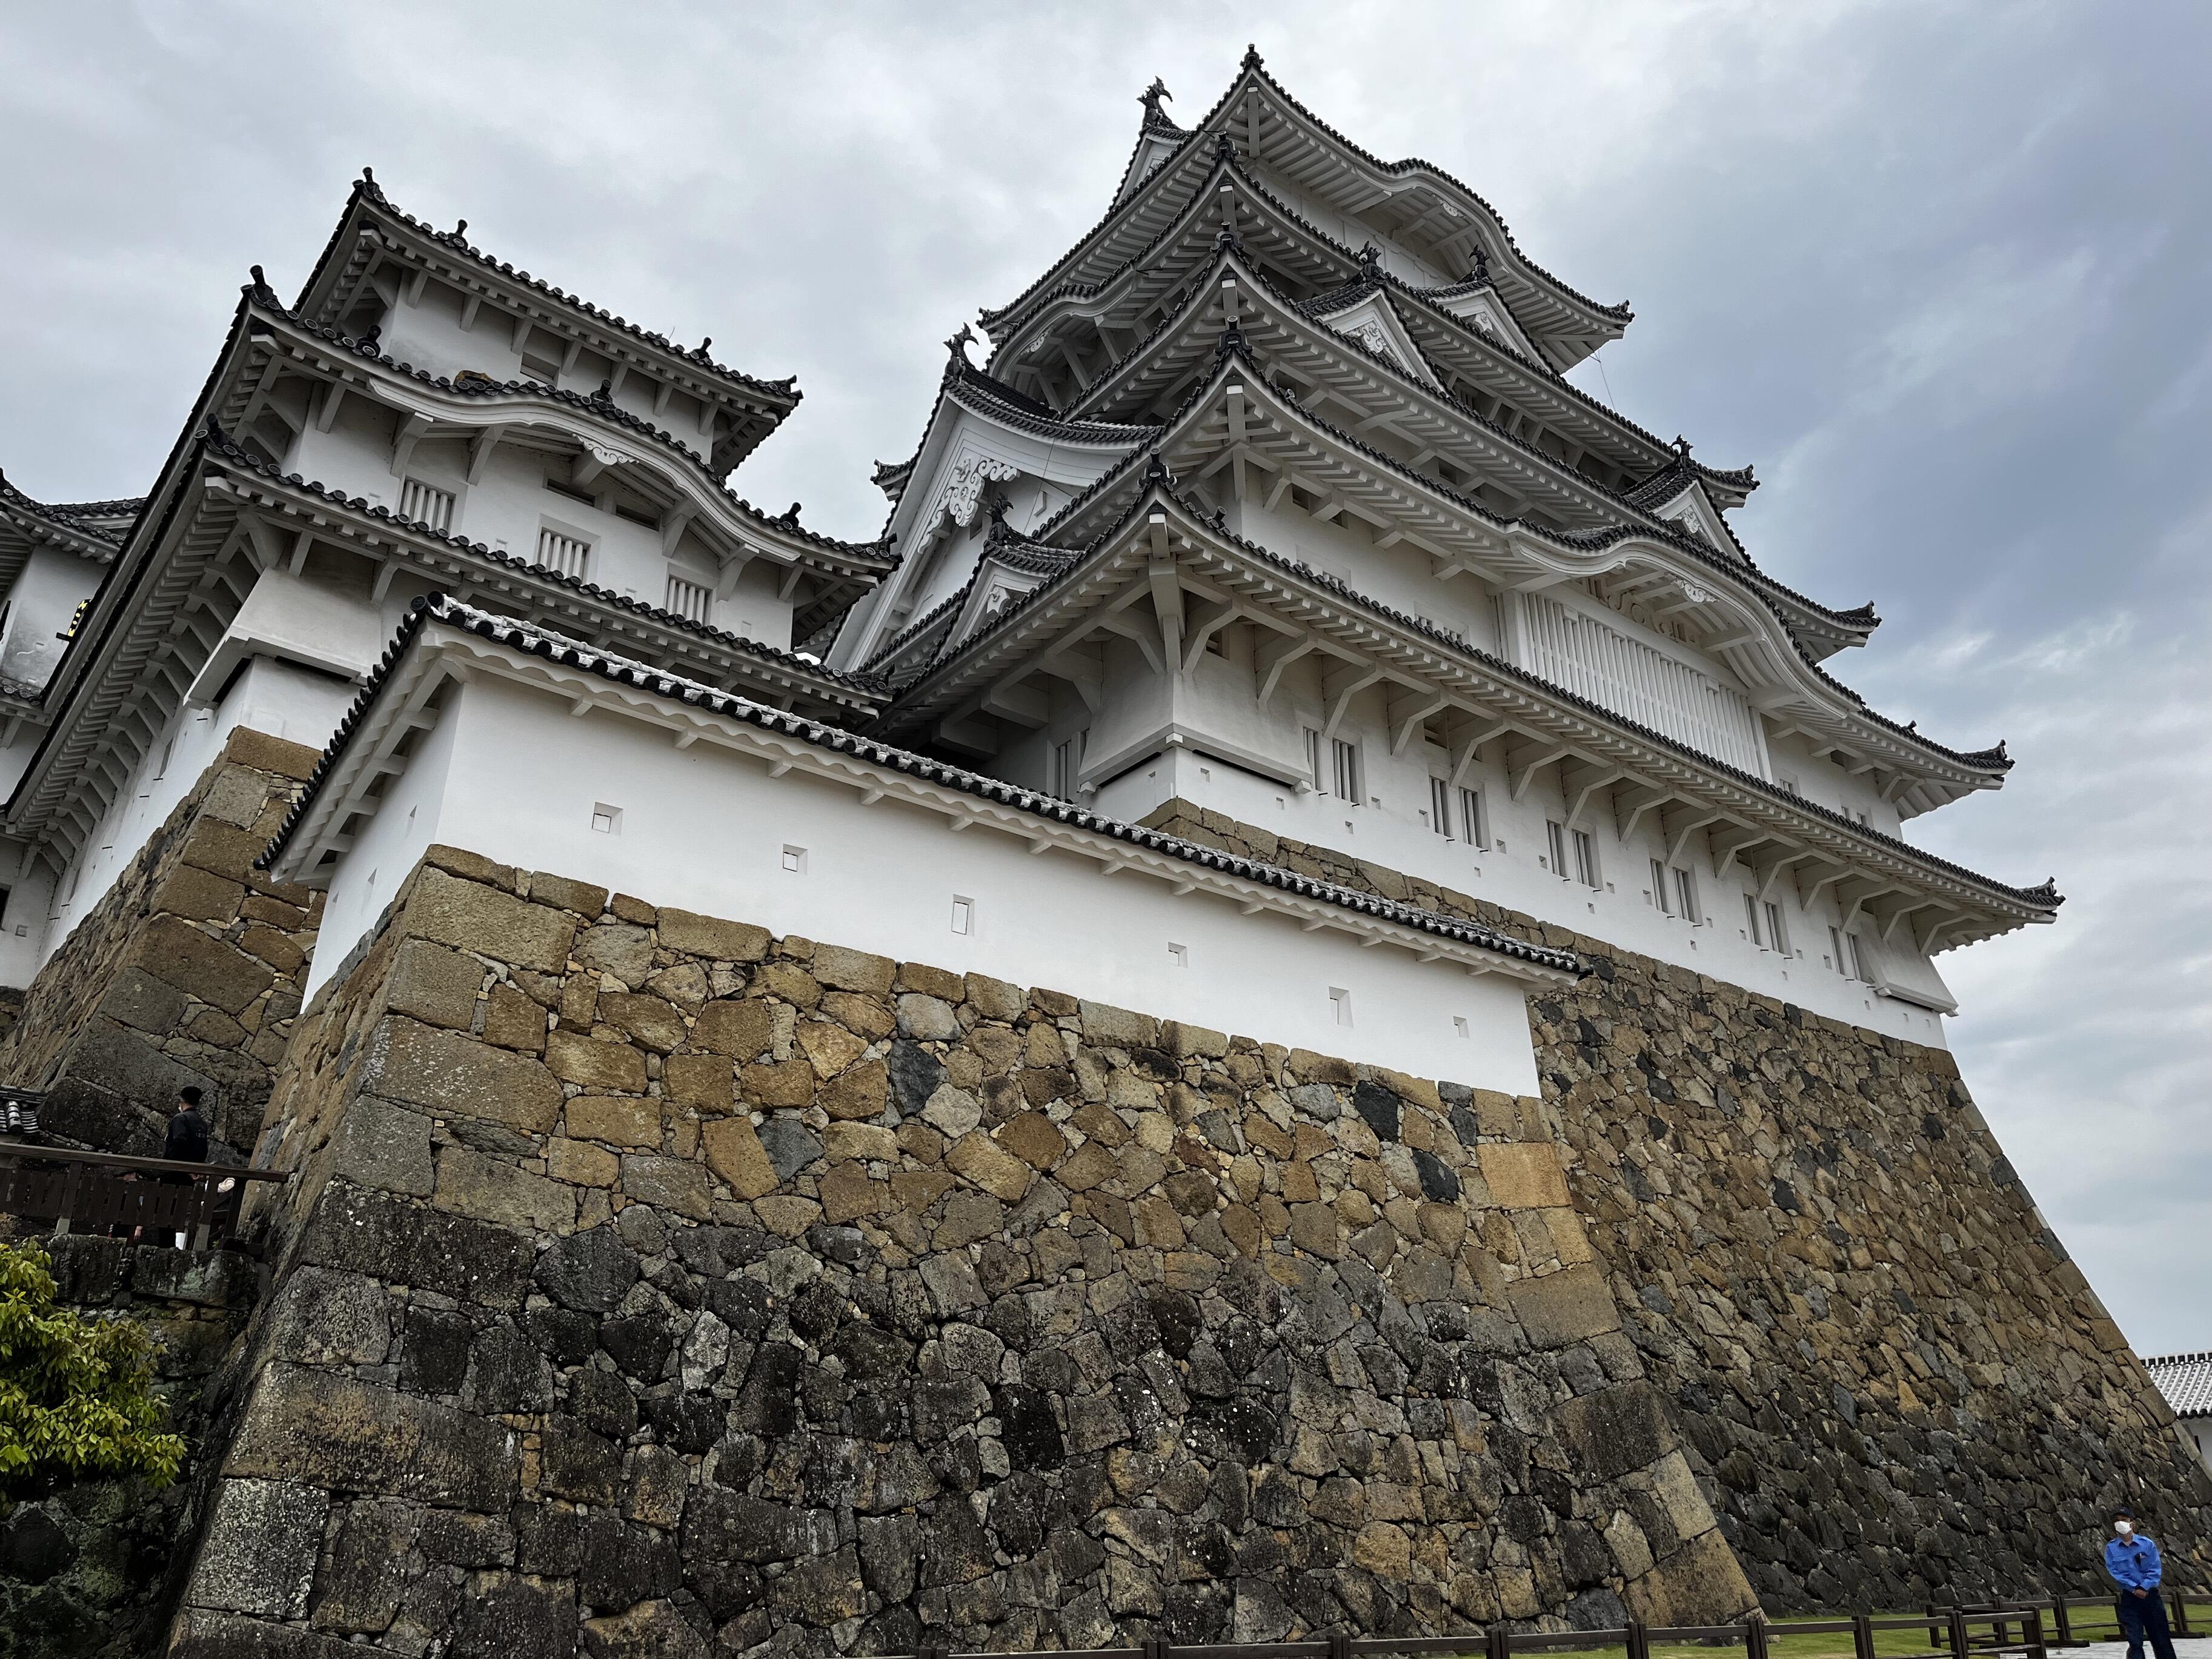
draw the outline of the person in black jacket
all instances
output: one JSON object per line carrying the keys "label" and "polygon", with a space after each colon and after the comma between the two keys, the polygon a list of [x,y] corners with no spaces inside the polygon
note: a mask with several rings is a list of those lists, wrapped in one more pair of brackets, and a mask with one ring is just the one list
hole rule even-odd
{"label": "person in black jacket", "polygon": [[[206,1162],[210,1138],[209,1126],[198,1111],[204,1091],[197,1086],[188,1085],[180,1089],[167,1123],[162,1157],[167,1160],[198,1163]],[[168,1179],[180,1181],[185,1178],[173,1174]]]}

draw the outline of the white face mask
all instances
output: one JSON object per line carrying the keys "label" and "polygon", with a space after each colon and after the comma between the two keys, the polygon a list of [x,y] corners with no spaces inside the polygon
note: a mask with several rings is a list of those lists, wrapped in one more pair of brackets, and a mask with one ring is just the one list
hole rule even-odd
{"label": "white face mask", "polygon": [[2133,1530],[2131,1523],[2126,1521],[2118,1521],[2113,1523],[2116,1533],[2124,1537],[2129,1536]]}

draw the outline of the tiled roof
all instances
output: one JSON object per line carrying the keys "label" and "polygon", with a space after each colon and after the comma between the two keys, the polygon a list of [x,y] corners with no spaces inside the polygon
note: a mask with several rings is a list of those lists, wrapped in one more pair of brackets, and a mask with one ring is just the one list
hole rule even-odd
{"label": "tiled roof", "polygon": [[2143,1364],[2175,1415],[2181,1418],[2212,1416],[2212,1352],[2197,1352],[2144,1358]]}
{"label": "tiled roof", "polygon": [[229,465],[459,550],[489,562],[529,571],[537,578],[578,591],[597,602],[644,617],[678,631],[705,636],[793,672],[848,688],[871,700],[884,696],[886,689],[866,675],[847,673],[759,641],[738,635],[552,569],[526,558],[404,518],[393,510],[359,497],[349,498],[297,474],[284,474],[236,444],[210,418],[205,432],[207,446]]}
{"label": "tiled roof", "polygon": [[[1148,459],[1145,487],[1120,517],[1083,550],[1086,557],[1102,549],[1141,511],[1155,488],[1219,538],[1247,556],[1321,587],[1402,628],[1421,634],[1445,651],[1472,659],[1489,672],[1529,685],[1574,708],[1617,724],[1642,739],[1726,774],[1730,781],[1863,837],[1893,854],[1904,854],[2008,898],[2054,910],[2064,902],[2052,880],[2028,889],[2004,884],[1872,828],[1749,773],[1478,647],[1428,619],[1377,601],[1343,580],[1230,532],[1212,511],[1177,494],[1171,477],[1155,454]],[[1054,578],[1023,596],[986,626],[959,643],[962,653],[979,647],[1055,589],[1060,578]]]}
{"label": "tiled roof", "polygon": [[142,501],[59,504],[40,502],[16,488],[0,472],[0,506],[34,517],[64,532],[103,544],[112,551],[119,540],[117,531],[90,522],[92,519],[118,516],[126,511],[135,514]]}
{"label": "tiled roof", "polygon": [[[1245,84],[1247,75],[1255,75],[1289,107],[1359,159],[1385,173],[1401,176],[1415,171],[1425,171],[1462,192],[1487,216],[1516,262],[1532,275],[1577,304],[1624,325],[1634,314],[1626,304],[1606,305],[1582,294],[1527,258],[1519,248],[1505,222],[1488,202],[1449,173],[1424,161],[1413,158],[1385,163],[1343,136],[1294,99],[1264,69],[1257,52],[1248,50],[1238,74],[1215,104],[1184,136],[1182,143],[1147,178],[1165,173]],[[1006,305],[981,313],[987,325],[1015,314],[1050,291],[1046,286],[1053,276],[1144,192],[1141,185],[1118,199],[1060,256],[1037,281]]]}
{"label": "tiled roof", "polygon": [[[375,181],[372,170],[365,167],[354,189],[354,199],[368,201],[376,209],[446,249],[587,315],[605,325],[684,359],[690,367],[741,387],[768,402],[782,404],[786,414],[804,397],[795,386],[795,377],[769,381],[717,362],[707,354],[707,342],[695,349],[684,348],[660,333],[642,327],[487,254],[468,243],[462,231],[441,232],[396,206]],[[303,288],[299,303],[304,303],[308,289]],[[319,276],[328,256],[315,267]]]}
{"label": "tiled roof", "polygon": [[773,516],[725,487],[706,458],[646,418],[621,408],[610,398],[558,388],[528,380],[495,381],[485,376],[457,380],[431,374],[382,352],[374,340],[359,340],[283,307],[271,290],[258,281],[242,289],[255,306],[346,352],[445,392],[465,397],[530,395],[559,403],[651,439],[701,476],[731,503],[748,514],[819,550],[888,570],[898,562],[886,539],[863,544],[843,541],[803,529],[793,518]]}
{"label": "tiled roof", "polygon": [[[1784,635],[1802,663],[1821,682],[1849,702],[1856,715],[1947,760],[1977,769],[2002,771],[2012,765],[2001,744],[1991,749],[1959,752],[1917,732],[1917,722],[1899,723],[1872,710],[1859,694],[1826,672],[1804,647],[1777,605],[1775,594],[1821,615],[1836,614],[1766,574],[1747,559],[1727,557],[1704,541],[1659,520],[1660,530],[1636,524],[1609,525],[1585,531],[1554,532],[1507,519],[1473,498],[1407,465],[1308,410],[1294,404],[1302,419],[1387,471],[1443,496],[1474,520],[1502,529],[1519,527],[1574,551],[1597,551],[1632,536],[1662,541],[1719,573],[1753,583],[1759,599],[1781,624]],[[1133,451],[1054,515],[1053,524],[1063,523],[1127,481],[1141,451]],[[1216,367],[1233,356],[1255,373],[1256,384],[1267,386],[1239,327],[1224,331]],[[1162,425],[1170,430],[1212,390],[1214,376],[1198,382],[1178,410]]]}
{"label": "tiled roof", "polygon": [[416,599],[386,653],[331,737],[303,793],[257,865],[270,868],[300,827],[391,673],[426,621],[437,620],[517,649],[696,707],[981,799],[1257,883],[1565,973],[1581,975],[1584,965],[1573,952],[1533,945],[1488,927],[1337,885],[1089,811],[1055,797],[1006,783],[596,649],[556,633],[486,612],[440,594]]}

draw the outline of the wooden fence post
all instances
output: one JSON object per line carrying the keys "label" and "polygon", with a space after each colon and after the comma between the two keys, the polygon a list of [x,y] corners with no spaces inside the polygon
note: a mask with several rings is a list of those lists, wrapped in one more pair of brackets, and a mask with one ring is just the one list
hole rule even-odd
{"label": "wooden fence post", "polygon": [[2040,1607],[2030,1607],[2023,1633],[2027,1646],[2028,1659],[2047,1659]]}
{"label": "wooden fence post", "polygon": [[1769,1634],[1763,1610],[1754,1609],[1746,1624],[1746,1659],[1769,1659]]}
{"label": "wooden fence post", "polygon": [[2057,1640],[2063,1645],[2071,1645],[2073,1642],[2068,1601],[2062,1592],[2052,1597],[2054,1621]]}
{"label": "wooden fence post", "polygon": [[1955,1606],[1950,1609],[1947,1626],[1952,1659],[1968,1659],[1970,1644],[1965,1615],[1962,1610]]}
{"label": "wooden fence post", "polygon": [[1511,1647],[1511,1635],[1502,1622],[1493,1620],[1486,1631],[1485,1644],[1486,1659],[1510,1659]]}
{"label": "wooden fence post", "polygon": [[1626,1626],[1626,1659],[1650,1659],[1650,1646],[1647,1627],[1642,1620],[1631,1618]]}
{"label": "wooden fence post", "polygon": [[2187,1623],[2185,1591],[2177,1588],[2171,1594],[2171,1603],[2173,1615],[2171,1623],[2172,1634],[2186,1637],[2191,1634]]}
{"label": "wooden fence post", "polygon": [[1852,1614],[1852,1636],[1854,1659],[1875,1659],[1875,1638],[1870,1613],[1863,1611]]}

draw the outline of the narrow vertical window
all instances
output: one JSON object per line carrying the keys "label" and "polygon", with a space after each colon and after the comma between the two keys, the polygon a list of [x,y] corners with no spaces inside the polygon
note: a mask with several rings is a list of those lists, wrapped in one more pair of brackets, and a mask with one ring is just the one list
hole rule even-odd
{"label": "narrow vertical window", "polygon": [[1702,919],[1697,900],[1697,892],[1693,873],[1687,869],[1677,868],[1674,872],[1679,913],[1685,921],[1694,926],[1699,924]]}
{"label": "narrow vertical window", "polygon": [[1563,879],[1569,878],[1566,838],[1564,826],[1555,821],[1547,821],[1547,828],[1549,848],[1549,865],[1553,872]]}
{"label": "narrow vertical window", "polygon": [[1050,793],[1064,799],[1073,800],[1078,792],[1085,733],[1079,733],[1054,745],[1051,754],[1048,787]]}
{"label": "narrow vertical window", "polygon": [[1490,843],[1482,795],[1479,788],[1463,787],[1459,790],[1459,820],[1462,836],[1472,846],[1486,849]]}
{"label": "narrow vertical window", "polygon": [[704,625],[708,620],[712,592],[707,586],[672,574],[667,576],[664,608],[672,614]]}
{"label": "narrow vertical window", "polygon": [[1662,915],[1672,915],[1667,869],[1660,860],[1653,860],[1650,863],[1651,895],[1654,906]]}
{"label": "narrow vertical window", "polygon": [[1431,826],[1435,832],[1449,839],[1453,834],[1450,808],[1450,789],[1447,780],[1431,777]]}
{"label": "narrow vertical window", "polygon": [[1839,928],[1831,926],[1828,930],[1831,938],[1832,965],[1839,975],[1848,978],[1853,977],[1845,949],[1844,936]]}
{"label": "narrow vertical window", "polygon": [[400,501],[400,515],[407,520],[422,524],[435,532],[450,532],[456,494],[412,477],[403,481]]}
{"label": "narrow vertical window", "polygon": [[954,934],[970,935],[974,931],[974,902],[967,896],[955,896],[952,901],[951,921],[951,930]]}
{"label": "narrow vertical window", "polygon": [[1765,902],[1763,907],[1768,947],[1784,955],[1790,954],[1790,945],[1784,915],[1779,905],[1774,902]]}
{"label": "narrow vertical window", "polygon": [[1334,792],[1338,797],[1357,805],[1362,800],[1358,750],[1354,743],[1343,739],[1334,739],[1333,754]]}
{"label": "narrow vertical window", "polygon": [[1595,841],[1589,833],[1578,830],[1572,832],[1576,880],[1594,890],[1601,889],[1601,884]]}
{"label": "narrow vertical window", "polygon": [[1745,894],[1744,900],[1747,920],[1747,936],[1755,946],[1765,948],[1765,943],[1762,930],[1758,902],[1752,895]]}
{"label": "narrow vertical window", "polygon": [[1317,792],[1326,787],[1322,769],[1322,733],[1316,728],[1307,727],[1304,731],[1308,770],[1313,787]]}
{"label": "narrow vertical window", "polygon": [[1328,994],[1332,1003],[1335,1024],[1348,1028],[1353,1024],[1349,990],[1342,988],[1330,988]]}
{"label": "narrow vertical window", "polygon": [[1166,945],[1170,964],[1174,968],[1187,968],[1188,962],[1188,948],[1184,944],[1171,942]]}

